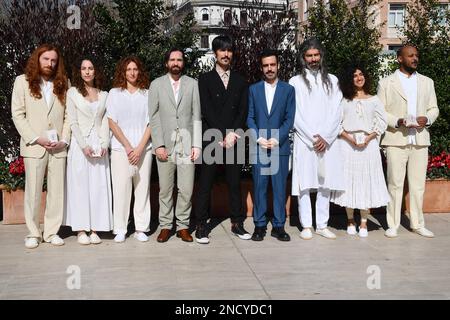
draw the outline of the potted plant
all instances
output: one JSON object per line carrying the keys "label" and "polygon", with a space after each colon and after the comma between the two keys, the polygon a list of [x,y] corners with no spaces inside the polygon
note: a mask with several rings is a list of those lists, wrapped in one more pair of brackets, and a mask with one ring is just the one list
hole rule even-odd
{"label": "potted plant", "polygon": [[[427,213],[446,213],[450,212],[450,153],[443,151],[438,155],[429,155],[427,170],[427,177],[424,196],[423,207],[423,211]],[[409,211],[409,194],[407,194],[405,203],[407,211]]]}

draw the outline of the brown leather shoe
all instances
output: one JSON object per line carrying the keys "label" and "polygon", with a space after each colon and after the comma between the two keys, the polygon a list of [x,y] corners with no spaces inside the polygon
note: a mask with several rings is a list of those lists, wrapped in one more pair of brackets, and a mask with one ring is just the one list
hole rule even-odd
{"label": "brown leather shoe", "polygon": [[193,242],[193,238],[192,237],[189,233],[188,229],[183,229],[178,231],[177,232],[177,237],[181,238],[183,241],[188,242]]}
{"label": "brown leather shoe", "polygon": [[163,243],[161,242],[166,242],[170,238],[170,234],[171,230],[167,229],[162,229],[160,233],[157,238],[157,241]]}

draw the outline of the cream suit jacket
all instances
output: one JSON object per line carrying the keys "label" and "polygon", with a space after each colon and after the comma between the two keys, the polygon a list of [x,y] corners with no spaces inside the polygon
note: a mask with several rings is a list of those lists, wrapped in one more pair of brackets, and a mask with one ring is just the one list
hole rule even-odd
{"label": "cream suit jacket", "polygon": [[[32,96],[29,88],[29,84],[24,75],[21,75],[16,78],[13,89],[11,107],[13,121],[21,137],[20,142],[20,153],[22,157],[39,158],[44,156],[46,149],[36,143],[30,144],[36,137],[46,137],[45,132],[50,129],[56,129],[59,140],[70,141],[70,129],[67,114],[66,106],[60,102],[56,96],[52,93],[51,105],[49,109],[43,96],[39,99]],[[53,155],[58,158],[67,156],[67,147]]]}
{"label": "cream suit jacket", "polygon": [[[378,96],[384,105],[387,115],[388,127],[381,141],[381,146],[406,146],[408,143],[408,129],[404,126],[396,128],[397,122],[399,118],[406,118],[408,113],[407,99],[398,76],[395,73],[379,81],[378,92]],[[435,121],[439,114],[433,80],[423,75],[417,73],[417,86],[418,90],[417,95],[417,116],[427,116],[429,126]],[[429,133],[428,126],[424,128],[416,130],[416,144],[419,146],[430,146],[430,135]]]}
{"label": "cream suit jacket", "polygon": [[89,107],[89,103],[75,87],[71,87],[67,93],[67,109],[71,131],[81,149],[87,146],[86,138],[94,127],[100,140],[101,147],[106,149],[109,145],[109,129],[108,120],[105,115],[106,109],[106,100],[108,93],[104,91],[100,92],[98,97],[99,105],[95,114],[91,110]]}

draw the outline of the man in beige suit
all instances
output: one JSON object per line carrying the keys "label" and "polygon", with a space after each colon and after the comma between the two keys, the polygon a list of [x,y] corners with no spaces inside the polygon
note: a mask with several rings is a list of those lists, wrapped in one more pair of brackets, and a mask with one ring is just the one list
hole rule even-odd
{"label": "man in beige suit", "polygon": [[30,248],[36,248],[42,239],[42,234],[39,222],[39,214],[42,188],[45,174],[47,178],[47,193],[44,224],[43,240],[57,246],[63,245],[64,241],[57,235],[63,216],[64,194],[64,181],[67,147],[66,141],[70,141],[70,129],[66,114],[65,100],[68,84],[63,62],[58,49],[51,45],[44,44],[36,49],[32,54],[27,63],[25,74],[17,77],[15,81],[12,96],[12,117],[15,125],[21,137],[20,146],[20,153],[24,158],[26,176],[24,206],[25,219],[29,232],[25,240],[25,247]]}
{"label": "man in beige suit", "polygon": [[188,243],[194,241],[188,230],[192,205],[191,200],[193,190],[195,169],[194,162],[199,157],[202,144],[202,135],[200,103],[197,81],[182,74],[185,60],[183,51],[175,48],[168,51],[165,56],[165,65],[168,71],[166,75],[156,79],[151,83],[149,91],[149,107],[150,125],[152,132],[153,149],[156,153],[160,185],[159,202],[160,206],[159,217],[161,232],[157,238],[157,242],[165,242],[169,239],[174,216],[173,194],[175,171],[177,175],[178,196],[175,210],[177,221],[177,236]]}
{"label": "man in beige suit", "polygon": [[380,81],[378,91],[378,95],[385,106],[388,122],[388,127],[380,144],[386,148],[387,156],[387,172],[388,188],[391,200],[387,207],[387,216],[388,228],[384,234],[391,239],[399,234],[397,232],[400,225],[404,181],[406,172],[407,174],[410,197],[410,225],[413,231],[424,237],[433,237],[434,233],[426,229],[422,210],[428,157],[428,147],[430,143],[429,127],[436,119],[439,113],[433,80],[416,72],[419,57],[417,48],[411,45],[405,45],[398,51],[397,56],[400,67],[394,74]]}

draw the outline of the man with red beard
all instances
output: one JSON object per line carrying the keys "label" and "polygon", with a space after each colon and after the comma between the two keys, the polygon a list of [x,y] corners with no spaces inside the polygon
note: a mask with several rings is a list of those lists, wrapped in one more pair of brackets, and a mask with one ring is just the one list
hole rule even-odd
{"label": "man with red beard", "polygon": [[[67,141],[70,141],[70,127],[67,118],[65,101],[68,84],[63,62],[59,50],[52,45],[45,44],[37,47],[28,60],[24,74],[17,77],[14,84],[11,105],[13,121],[21,137],[20,144],[20,153],[24,160],[26,176],[24,206],[25,220],[29,233],[25,239],[25,247],[31,249],[37,247],[42,240],[58,247],[65,243],[57,234],[62,222],[64,201],[64,180],[67,149]],[[40,227],[39,217],[41,204],[41,196],[45,174],[47,178],[47,192],[43,236]]]}

